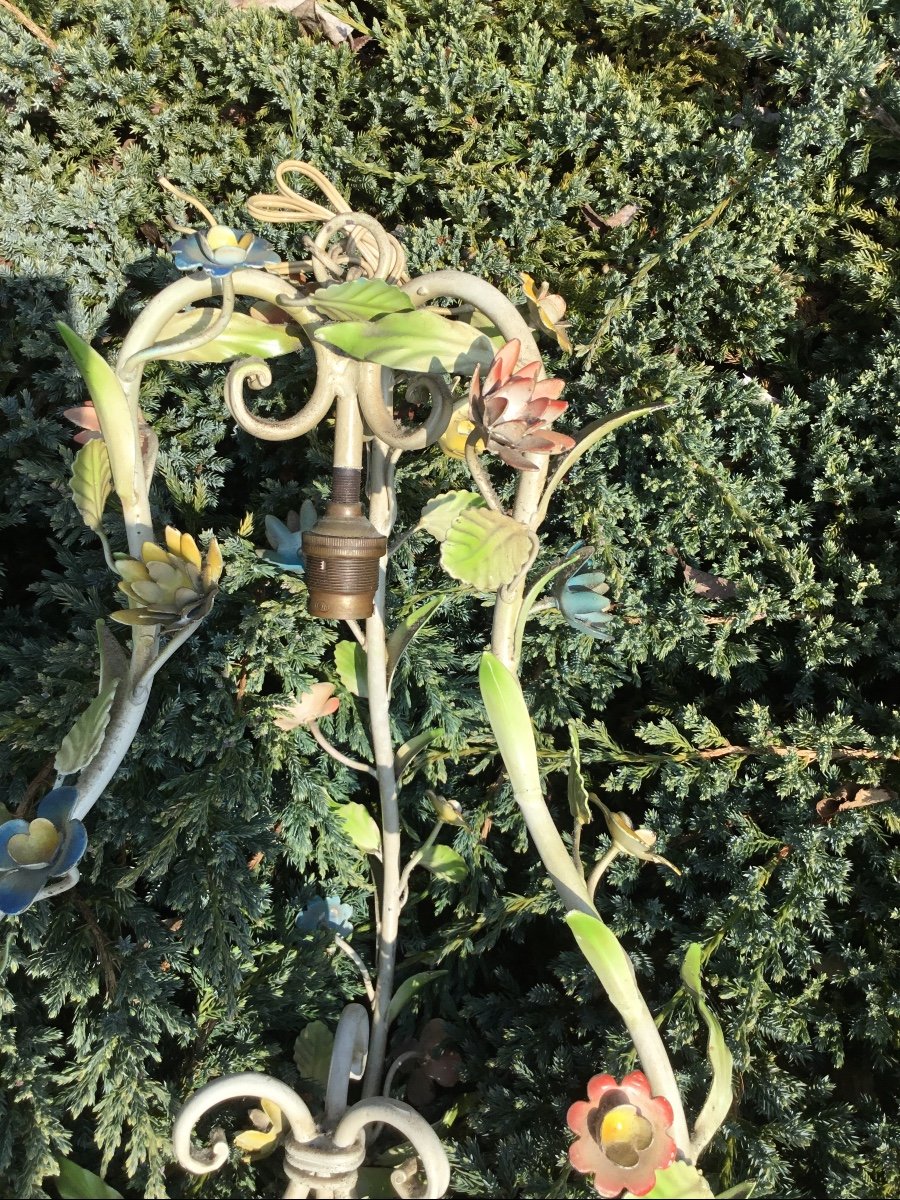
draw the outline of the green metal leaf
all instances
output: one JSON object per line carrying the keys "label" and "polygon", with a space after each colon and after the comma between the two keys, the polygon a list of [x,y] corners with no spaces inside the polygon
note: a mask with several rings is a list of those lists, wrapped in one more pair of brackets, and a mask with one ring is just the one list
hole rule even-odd
{"label": "green metal leaf", "polygon": [[580,745],[576,725],[570,722],[569,729],[571,744],[570,748],[568,778],[568,800],[571,814],[579,825],[584,825],[590,822],[593,816],[586,788],[581,770]]}
{"label": "green metal leaf", "polygon": [[309,298],[309,306],[334,322],[370,322],[389,314],[413,311],[414,306],[409,296],[402,288],[387,283],[383,280],[361,278],[350,282],[332,285],[318,290]]}
{"label": "green metal leaf", "polygon": [[481,496],[474,492],[463,490],[457,490],[438,495],[424,506],[418,525],[441,542],[445,540],[450,527],[463,512],[471,508],[486,508],[485,503]]}
{"label": "green metal leaf", "polygon": [[419,863],[438,878],[457,883],[464,881],[468,874],[468,868],[463,857],[450,847],[440,845],[432,845],[422,855]]}
{"label": "green metal leaf", "polygon": [[112,491],[112,477],[109,457],[105,442],[102,438],[92,438],[79,451],[74,459],[70,484],[75,504],[87,527],[97,532],[102,526],[102,517],[106,502]]}
{"label": "green metal leaf", "polygon": [[334,811],[350,841],[361,851],[366,854],[375,854],[381,851],[381,841],[379,827],[363,804],[355,801],[335,806]]}
{"label": "green metal leaf", "polygon": [[119,680],[112,677],[96,698],[80,716],[62,742],[54,760],[55,769],[62,776],[80,771],[92,761],[101,748],[105,731],[109,721],[110,711]]}
{"label": "green metal leaf", "polygon": [[513,790],[520,802],[528,797],[540,798],[542,794],[533,725],[518,679],[503,663],[490,652],[484,652],[479,669],[480,689],[490,723]]}
{"label": "green metal leaf", "polygon": [[441,564],[450,576],[483,592],[492,592],[514,581],[525,569],[534,552],[536,541],[534,533],[524,524],[494,510],[470,507],[458,516],[449,529],[441,551]]}
{"label": "green metal leaf", "polygon": [[96,351],[63,322],[57,322],[57,327],[84,380],[95,408],[108,453],[115,490],[124,503],[132,503],[135,497],[134,485],[139,439],[135,420],[121,384],[112,369]]}
{"label": "green metal leaf", "polygon": [[688,948],[681,969],[681,977],[709,1031],[707,1054],[712,1070],[712,1081],[707,1099],[695,1123],[691,1142],[692,1158],[697,1159],[723,1122],[733,1102],[732,1078],[733,1074],[733,1057],[726,1043],[721,1026],[715,1014],[706,1002],[701,980],[702,948],[699,943],[692,943]]}
{"label": "green metal leaf", "polygon": [[716,1200],[743,1200],[753,1195],[757,1185],[757,1181],[756,1180],[745,1181],[723,1192],[717,1194]]}
{"label": "green metal leaf", "polygon": [[395,775],[399,779],[403,773],[415,758],[431,744],[441,736],[441,730],[429,730],[414,736],[401,745],[396,751],[394,762]]}
{"label": "green metal leaf", "polygon": [[112,1188],[99,1176],[66,1158],[62,1157],[56,1160],[59,1171],[58,1177],[53,1178],[53,1183],[62,1200],[122,1200],[122,1194]]}
{"label": "green metal leaf", "polygon": [[605,989],[612,1003],[627,1020],[627,1014],[642,1012],[643,1004],[636,983],[633,966],[627,954],[611,930],[600,918],[579,911],[570,911],[565,918],[579,947]]}
{"label": "green metal leaf", "polygon": [[388,1012],[388,1024],[392,1023],[411,1000],[430,983],[447,975],[448,970],[431,970],[416,974],[408,978],[398,987],[391,1000]]}
{"label": "green metal leaf", "polygon": [[451,320],[434,312],[415,310],[389,315],[376,322],[343,322],[318,328],[315,333],[316,339],[341,351],[353,358],[407,371],[471,376],[477,366],[487,369],[496,354],[489,338],[465,322]]}
{"label": "green metal leaf", "polygon": [[[713,1194],[705,1178],[695,1166],[685,1162],[675,1162],[666,1168],[656,1171],[656,1181],[653,1189],[644,1194],[647,1200],[710,1200]],[[632,1200],[633,1193],[625,1192],[623,1200]]]}
{"label": "green metal leaf", "polygon": [[323,1090],[328,1078],[334,1040],[333,1035],[326,1024],[321,1021],[313,1021],[305,1027],[295,1040],[293,1054],[294,1061],[303,1079],[307,1082],[317,1086]]}
{"label": "green metal leaf", "polygon": [[[210,341],[194,349],[165,355],[167,361],[222,363],[241,357],[257,357],[265,359],[282,355],[301,349],[307,344],[299,334],[288,332],[291,326],[261,321],[247,314],[235,312],[229,320],[223,332]],[[157,340],[163,342],[201,333],[218,319],[220,313],[214,309],[192,309],[175,314],[163,328]]]}
{"label": "green metal leaf", "polygon": [[110,631],[102,617],[95,622],[100,664],[100,675],[99,692],[103,692],[112,680],[120,679],[125,677],[129,668],[128,660],[117,640]]}
{"label": "green metal leaf", "polygon": [[431,598],[410,613],[392,632],[387,642],[387,667],[388,689],[390,691],[396,668],[405,650],[410,643],[445,601],[446,596],[437,596]]}
{"label": "green metal leaf", "polygon": [[666,403],[656,403],[618,412],[589,424],[580,434],[574,447],[559,460],[545,488],[538,511],[538,525],[546,517],[551,496],[574,465],[587,451],[621,427],[640,417],[667,407]]}
{"label": "green metal leaf", "polygon": [[392,1168],[388,1167],[364,1166],[358,1169],[355,1193],[361,1200],[396,1200],[397,1194],[391,1183]]}
{"label": "green metal leaf", "polygon": [[336,643],[334,654],[336,669],[342,684],[353,694],[364,699],[368,696],[367,683],[367,656],[358,642],[349,640]]}

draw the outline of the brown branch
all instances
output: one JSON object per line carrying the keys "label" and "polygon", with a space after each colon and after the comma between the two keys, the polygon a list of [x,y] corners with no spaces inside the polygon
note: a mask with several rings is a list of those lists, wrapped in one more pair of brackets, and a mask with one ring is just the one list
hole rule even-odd
{"label": "brown branch", "polygon": [[[819,751],[800,747],[763,746],[759,747],[744,745],[730,744],[722,747],[697,751],[695,756],[706,759],[714,759],[734,755],[760,755],[771,754],[781,757],[796,756],[806,762],[811,762],[819,758]],[[863,759],[868,760],[900,761],[900,754],[888,754],[875,750],[844,747],[831,750],[831,758],[837,760]]]}
{"label": "brown branch", "polygon": [[104,987],[108,1001],[113,1001],[117,988],[117,978],[114,958],[110,949],[110,944],[91,909],[85,901],[75,892],[69,892],[69,901],[77,910],[89,932],[96,948],[104,978]]}
{"label": "brown branch", "polygon": [[34,807],[35,799],[44,786],[54,778],[55,772],[54,768],[55,756],[48,758],[27,786],[14,815],[21,819],[29,819]]}
{"label": "brown branch", "polygon": [[14,18],[34,37],[52,51],[56,51],[57,43],[50,37],[10,0],[0,0],[0,5],[11,13]]}

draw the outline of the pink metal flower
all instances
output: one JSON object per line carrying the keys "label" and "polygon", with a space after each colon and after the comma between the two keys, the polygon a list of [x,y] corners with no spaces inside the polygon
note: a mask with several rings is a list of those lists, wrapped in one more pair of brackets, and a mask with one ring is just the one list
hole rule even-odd
{"label": "pink metal flower", "polygon": [[506,344],[495,357],[482,384],[478,367],[474,373],[469,396],[471,421],[488,450],[498,454],[508,465],[520,470],[538,469],[526,454],[556,454],[572,448],[575,444],[573,438],[550,430],[551,423],[567,409],[567,402],[558,399],[565,385],[562,379],[537,379],[542,365],[537,360],[520,368],[516,367],[520,352],[520,342],[515,339]]}
{"label": "pink metal flower", "polygon": [[577,1171],[594,1175],[594,1186],[601,1197],[617,1197],[625,1189],[637,1196],[644,1196],[653,1189],[657,1170],[668,1167],[675,1159],[676,1146],[669,1132],[673,1119],[672,1107],[664,1097],[652,1097],[648,1080],[642,1072],[631,1072],[618,1084],[613,1076],[606,1074],[595,1075],[588,1083],[588,1101],[575,1102],[568,1110],[567,1125],[579,1137],[569,1148],[570,1162]]}

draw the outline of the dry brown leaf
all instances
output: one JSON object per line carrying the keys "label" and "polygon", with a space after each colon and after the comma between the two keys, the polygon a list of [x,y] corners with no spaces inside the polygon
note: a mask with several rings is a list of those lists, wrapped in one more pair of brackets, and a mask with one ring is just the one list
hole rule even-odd
{"label": "dry brown leaf", "polygon": [[640,211],[637,205],[629,203],[624,205],[614,213],[607,216],[599,214],[588,204],[582,205],[582,213],[590,226],[595,229],[608,228],[616,228],[627,227]]}
{"label": "dry brown leaf", "polygon": [[817,814],[823,822],[828,822],[840,812],[876,805],[897,799],[897,793],[889,789],[882,788],[859,787],[844,784],[840,786],[834,793],[819,800],[816,805]]}
{"label": "dry brown leaf", "polygon": [[685,564],[683,568],[684,577],[694,592],[703,597],[716,601],[734,598],[737,590],[735,584],[726,578],[703,571]]}

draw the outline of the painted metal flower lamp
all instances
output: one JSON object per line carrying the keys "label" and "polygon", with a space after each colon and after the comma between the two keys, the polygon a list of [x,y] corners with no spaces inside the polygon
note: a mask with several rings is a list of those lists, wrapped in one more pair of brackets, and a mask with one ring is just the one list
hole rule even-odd
{"label": "painted metal flower lamp", "polygon": [[[276,712],[273,724],[288,733],[302,726],[342,765],[361,774],[376,795],[380,822],[359,802],[338,806],[346,837],[371,869],[377,935],[369,964],[350,938],[349,909],[338,896],[314,899],[298,917],[298,932],[324,930],[358,970],[366,1001],[345,1007],[334,1036],[322,1111],[314,1114],[297,1094],[273,1077],[248,1072],[209,1083],[188,1102],[175,1123],[174,1144],[179,1163],[197,1175],[217,1170],[230,1156],[224,1135],[216,1132],[206,1150],[192,1145],[193,1128],[216,1105],[252,1096],[262,1104],[236,1143],[250,1153],[283,1144],[288,1197],[356,1195],[359,1171],[386,1126],[411,1144],[413,1153],[390,1176],[398,1195],[441,1197],[449,1185],[448,1159],[432,1127],[413,1107],[391,1097],[392,1082],[412,1053],[435,1065],[433,1041],[388,1063],[389,1028],[399,1011],[434,975],[426,971],[396,984],[398,933],[414,870],[459,881],[469,868],[441,835],[475,838],[457,801],[424,790],[437,819],[412,848],[406,846],[398,799],[416,759],[441,740],[441,729],[424,729],[396,747],[389,719],[391,689],[402,654],[444,601],[437,594],[387,632],[386,588],[394,554],[414,535],[434,538],[444,571],[461,593],[495,597],[491,646],[482,656],[479,681],[487,716],[529,834],[566,908],[568,928],[626,1024],[643,1069],[621,1080],[597,1075],[569,1114],[572,1166],[591,1175],[600,1195],[712,1196],[695,1162],[723,1120],[731,1101],[731,1058],[700,984],[701,947],[691,946],[681,977],[710,1032],[713,1087],[692,1132],[659,1030],[638,988],[629,958],[596,909],[594,895],[617,854],[679,870],[655,851],[656,836],[586,791],[574,726],[568,769],[572,840],[567,846],[544,798],[532,722],[517,674],[527,623],[538,614],[560,614],[577,634],[598,641],[610,637],[610,602],[591,547],[576,546],[554,561],[541,560],[540,530],[553,494],[582,455],[614,430],[661,407],[654,402],[592,422],[574,438],[551,427],[566,408],[562,380],[545,378],[534,330],[568,348],[563,301],[523,274],[525,303],[520,310],[488,282],[451,269],[409,279],[403,247],[369,216],[354,211],[315,167],[292,160],[276,169],[277,193],[251,198],[248,211],[259,221],[319,224],[300,261],[283,263],[264,239],[223,225],[197,199],[161,182],[205,218],[202,230],[182,227],[173,255],[184,276],[152,299],[127,335],[114,369],[66,325],[59,328],[87,385],[92,403],[67,413],[83,429],[72,475],[73,500],[96,536],[126,604],[110,616],[132,632],[129,657],[105,621],[98,621],[99,693],[59,747],[54,787],[33,812],[26,801],[0,827],[0,909],[11,916],[75,884],[87,841],[83,821],[114,774],[138,730],[156,673],[201,625],[214,604],[224,564],[215,537],[204,547],[171,526],[157,539],[148,500],[158,444],[138,405],[142,371],[151,360],[232,362],[224,387],[226,406],[241,430],[265,441],[301,438],[333,413],[334,445],[331,497],[321,516],[307,500],[298,513],[266,517],[269,562],[306,579],[310,614],[343,622],[353,637],[335,648],[335,673],[347,689],[368,702],[371,761],[357,760],[333,745],[319,724],[340,704],[332,682],[319,682]],[[414,524],[390,542],[397,512],[394,478],[399,456],[436,444],[466,465],[474,486],[433,497]],[[277,420],[253,414],[244,395],[273,383],[268,358],[310,348],[317,372],[310,396],[294,415]],[[610,844],[586,870],[582,833],[599,807]],[[127,551],[114,552],[104,526],[106,501],[114,491],[120,500]],[[298,172],[324,192],[329,208],[300,196],[286,180]],[[400,394],[406,410],[429,406],[421,423],[408,428],[393,415]],[[491,456],[515,473],[515,488],[497,488],[491,474]]]}

